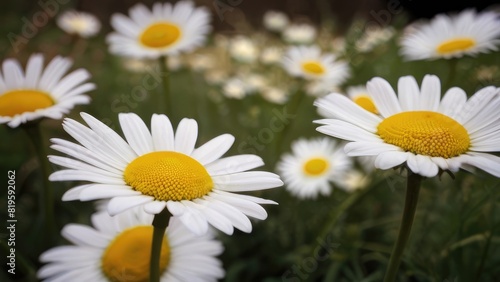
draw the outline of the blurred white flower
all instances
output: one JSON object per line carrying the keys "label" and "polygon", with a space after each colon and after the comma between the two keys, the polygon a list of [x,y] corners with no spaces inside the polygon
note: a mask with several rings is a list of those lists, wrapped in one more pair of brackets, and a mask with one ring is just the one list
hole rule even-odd
{"label": "blurred white flower", "polygon": [[350,75],[350,71],[347,63],[343,61],[337,61],[335,56],[330,53],[326,53],[322,54],[320,48],[316,46],[293,46],[288,49],[283,59],[283,66],[289,74],[295,77],[301,77],[310,80],[323,80],[325,84],[324,86],[337,86],[344,82]]}
{"label": "blurred white flower", "polygon": [[309,44],[313,42],[316,38],[317,32],[315,27],[311,25],[307,24],[291,24],[284,30],[282,35],[284,40],[289,43],[296,44]]}
{"label": "blurred white flower", "polygon": [[277,11],[268,11],[264,14],[263,19],[263,23],[265,27],[266,28],[271,31],[279,32],[283,30],[288,24],[289,23],[289,19],[287,15],[285,13]]}
{"label": "blurred white flower", "polygon": [[390,27],[386,27],[382,28],[378,27],[374,27],[370,28],[366,28],[365,32],[361,38],[356,42],[356,47],[358,51],[363,52],[369,52],[379,45],[388,41],[394,36],[395,32],[394,28]]}
{"label": "blurred white flower", "polygon": [[238,61],[248,63],[254,62],[258,57],[258,51],[257,46],[253,43],[251,39],[243,36],[237,36],[231,40],[229,47],[229,52],[232,58],[236,59]]}
{"label": "blurred white flower", "polygon": [[473,56],[479,53],[485,53],[498,50],[500,31],[500,21],[498,12],[485,12],[477,13],[473,10],[469,9],[462,12],[456,15],[449,16],[444,14],[440,14],[433,18],[429,23],[425,22],[421,22],[413,25],[406,29],[401,41],[401,53],[406,60],[416,60],[459,57],[465,55],[469,55]]}
{"label": "blurred white flower", "polygon": [[272,103],[280,104],[284,104],[288,100],[288,96],[287,92],[280,88],[269,86],[263,89],[261,93],[262,97],[268,101]]}
{"label": "blurred white flower", "polygon": [[241,79],[237,78],[229,78],[231,79],[227,80],[223,87],[223,93],[227,98],[240,99],[244,98],[246,95],[246,88],[245,84]]}
{"label": "blurred white flower", "polygon": [[315,199],[319,194],[326,195],[330,195],[332,188],[330,182],[334,183],[339,187],[343,187],[344,183],[343,178],[347,171],[351,170],[352,164],[352,160],[344,152],[342,146],[332,139],[323,137],[310,140],[304,139],[295,140],[292,144],[292,153],[284,154],[277,166],[277,171],[282,178],[288,191],[299,198],[304,199],[311,198]]}
{"label": "blurred white flower", "polygon": [[211,29],[210,20],[210,13],[206,7],[195,7],[192,1],[183,0],[174,4],[157,2],[153,4],[152,9],[148,9],[144,4],[138,3],[129,10],[129,17],[121,14],[114,14],[111,19],[111,24],[115,31],[106,37],[109,46],[110,53],[127,57],[144,58],[150,58],[154,59],[164,56],[176,55],[182,52],[186,52],[191,51],[204,43],[207,35]]}
{"label": "blurred white flower", "polygon": [[282,60],[283,56],[283,51],[281,48],[275,47],[269,47],[263,49],[260,56],[260,60],[262,63],[270,65],[271,64],[276,64],[280,62]]}
{"label": "blurred white flower", "polygon": [[81,37],[86,38],[94,36],[100,31],[101,25],[100,21],[93,15],[85,12],[79,12],[70,10],[64,12],[58,17],[56,22],[59,27],[67,33],[79,35]]}

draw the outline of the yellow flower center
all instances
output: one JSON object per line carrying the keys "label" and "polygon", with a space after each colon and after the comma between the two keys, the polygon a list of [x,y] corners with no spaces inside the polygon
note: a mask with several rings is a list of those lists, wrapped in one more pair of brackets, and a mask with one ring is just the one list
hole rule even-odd
{"label": "yellow flower center", "polygon": [[186,200],[190,200],[201,197],[209,193],[213,187],[213,183],[212,179],[204,167],[196,160],[184,154],[172,151],[158,151],[143,155],[133,160],[126,168],[124,174],[125,182],[135,190],[139,191],[145,195],[151,196],[158,200],[166,201],[171,200],[175,201]]}
{"label": "yellow flower center", "polygon": [[[119,234],[109,245],[104,252],[101,261],[101,267],[104,274],[111,282],[147,282],[149,279],[149,267],[152,244],[153,226],[137,226],[126,230]],[[160,258],[160,273],[164,272],[170,261],[170,248],[166,237],[164,237],[162,244]]]}
{"label": "yellow flower center", "polygon": [[309,74],[316,75],[321,75],[325,73],[325,69],[321,63],[314,61],[307,61],[302,63],[302,67],[303,71]]}
{"label": "yellow flower center", "polygon": [[0,116],[6,116],[13,117],[16,115],[21,114],[27,112],[33,112],[39,109],[47,108],[54,105],[54,101],[49,94],[41,91],[35,90],[15,90],[5,93],[0,96]]}
{"label": "yellow flower center", "polygon": [[312,158],[310,159],[304,164],[303,169],[305,173],[306,174],[310,176],[319,176],[323,174],[328,170],[329,164],[328,160],[327,160],[323,158],[319,157],[317,158]]}
{"label": "yellow flower center", "polygon": [[150,26],[141,34],[140,38],[140,42],[144,45],[148,47],[155,48],[161,48],[169,46],[173,44],[180,39],[181,35],[181,31],[177,25],[170,23],[164,22],[162,23],[157,23]]}
{"label": "yellow flower center", "polygon": [[372,113],[377,114],[378,114],[378,111],[372,99],[368,96],[363,94],[356,97],[353,100],[355,103],[364,109]]}
{"label": "yellow flower center", "polygon": [[407,151],[417,154],[435,157],[451,158],[457,156],[466,152],[470,145],[470,139],[467,130],[459,123],[453,119],[445,115],[436,112],[424,111],[415,111],[411,112],[404,112],[396,114],[385,119],[379,124],[377,134],[387,143],[395,145]]}
{"label": "yellow flower center", "polygon": [[467,38],[466,37],[462,38],[456,38],[445,41],[438,45],[437,50],[438,54],[444,55],[468,50],[476,45],[476,41],[471,38]]}

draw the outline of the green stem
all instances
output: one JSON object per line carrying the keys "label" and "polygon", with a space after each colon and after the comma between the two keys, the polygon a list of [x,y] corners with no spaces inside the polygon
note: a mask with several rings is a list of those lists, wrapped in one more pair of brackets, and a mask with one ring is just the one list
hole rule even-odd
{"label": "green stem", "polygon": [[150,282],[159,282],[161,274],[160,271],[160,262],[161,252],[163,240],[165,236],[165,232],[171,215],[166,207],[164,210],[155,216],[152,224],[154,228],[153,233],[152,245],[150,263]]}
{"label": "green stem", "polygon": [[172,112],[172,106],[171,108],[172,101],[170,95],[170,75],[167,64],[168,64],[168,57],[164,56],[160,56],[158,61],[160,68],[160,75],[162,80],[163,88],[164,101],[162,104],[162,100],[160,96],[159,101],[159,105],[160,105],[164,104],[165,108],[165,109],[164,113],[171,118]]}
{"label": "green stem", "polygon": [[447,61],[449,61],[448,64],[449,70],[447,80],[445,86],[447,90],[453,86],[452,84],[454,80],[457,73],[458,59],[456,58],[452,58]]}
{"label": "green stem", "polygon": [[386,274],[385,275],[384,282],[391,282],[395,280],[400,263],[402,255],[410,234],[417,205],[420,188],[420,184],[422,179],[420,175],[408,171],[407,186],[405,204],[398,236],[392,252]]}
{"label": "green stem", "polygon": [[41,133],[40,122],[35,122],[30,124],[27,124],[23,127],[31,140],[37,156],[40,166],[42,172],[43,184],[41,195],[40,207],[44,223],[45,221],[45,234],[47,237],[47,243],[52,243],[57,236],[54,221],[54,205],[52,184],[49,180],[49,176],[51,172],[50,165],[48,161],[47,155],[44,149],[45,147],[45,143]]}

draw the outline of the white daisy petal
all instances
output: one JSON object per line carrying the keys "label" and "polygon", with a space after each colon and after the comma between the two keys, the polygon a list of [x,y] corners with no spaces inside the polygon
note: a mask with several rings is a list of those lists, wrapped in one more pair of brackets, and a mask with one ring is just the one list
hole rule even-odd
{"label": "white daisy petal", "polygon": [[120,197],[120,196],[115,197],[110,200],[107,207],[109,214],[113,216],[118,214],[124,211],[137,206],[142,205],[146,203],[152,202],[154,199],[153,197],[141,195],[136,195],[138,196],[124,196]]}
{"label": "white daisy petal", "polygon": [[166,203],[162,201],[152,201],[154,202],[150,202],[144,205],[144,209],[147,213],[152,214],[158,214],[166,207]]}
{"label": "white daisy petal", "polygon": [[467,99],[465,91],[457,87],[453,87],[448,90],[444,95],[439,108],[438,111],[453,118],[455,118],[465,104]]}
{"label": "white daisy petal", "polygon": [[151,121],[151,130],[153,141],[154,146],[154,150],[159,151],[174,151],[174,132],[170,121],[167,116],[154,114]]}
{"label": "white daisy petal", "polygon": [[99,199],[105,199],[115,197],[140,195],[141,193],[137,191],[131,190],[128,186],[124,185],[111,185],[97,184],[93,184],[88,186],[84,190],[80,192],[79,197],[80,201],[87,201]]}
{"label": "white daisy petal", "polygon": [[200,163],[205,165],[210,163],[218,159],[229,150],[233,143],[235,139],[232,135],[228,134],[224,134],[217,137],[207,142],[202,146],[196,149],[192,152],[191,157],[197,159]]}
{"label": "white daisy petal", "polygon": [[229,174],[236,173],[256,168],[264,165],[263,159],[255,155],[236,155],[238,156],[233,156],[219,159],[207,165],[206,168],[210,175],[213,176]]}
{"label": "white daisy petal", "polygon": [[119,119],[122,130],[127,141],[138,156],[146,154],[153,151],[153,144],[152,137],[147,127],[141,119],[137,115],[133,114],[127,114],[121,113],[119,115]]}
{"label": "white daisy petal", "polygon": [[206,234],[206,233],[208,229],[208,222],[205,215],[197,209],[186,206],[187,212],[178,217],[180,220],[190,231],[199,236],[200,235]]}
{"label": "white daisy petal", "polygon": [[376,132],[376,126],[381,122],[380,118],[373,114],[365,110],[356,104],[348,98],[340,94],[334,93],[329,95],[322,98],[318,99],[314,102],[314,105],[328,112],[338,118],[352,124],[361,125],[360,127],[370,132]]}
{"label": "white daisy petal", "polygon": [[179,124],[175,134],[175,150],[184,154],[189,155],[193,152],[198,134],[198,125],[195,120],[191,119],[183,118]]}
{"label": "white daisy petal", "polygon": [[83,246],[100,247],[106,247],[108,242],[107,238],[108,237],[104,235],[87,226],[78,224],[68,224],[61,230],[61,234],[64,238],[68,240],[74,244]]}
{"label": "white daisy petal", "polygon": [[248,191],[260,190],[268,188],[273,188],[278,187],[283,185],[283,182],[274,173],[255,171],[246,172],[236,173],[228,175],[222,176],[215,176],[212,178],[216,188],[225,191],[235,192]]}
{"label": "white daisy petal", "polygon": [[441,88],[440,81],[438,77],[434,75],[426,75],[423,80],[421,89],[420,102],[419,110],[424,110],[435,111],[438,109],[440,100],[441,92]]}
{"label": "white daisy petal", "polygon": [[338,138],[351,141],[357,140],[361,140],[375,142],[381,142],[381,139],[377,135],[367,131],[352,124],[341,120],[319,120],[318,123],[324,124],[324,126],[317,127],[317,131]]}
{"label": "white daisy petal", "polygon": [[375,77],[367,83],[367,88],[371,95],[378,111],[379,111],[382,116],[388,117],[397,113],[401,112],[401,108],[397,99],[394,91],[390,84],[385,80],[379,77]]}
{"label": "white daisy petal", "polygon": [[414,77],[410,76],[403,76],[398,81],[398,96],[402,111],[408,111],[415,110],[419,103],[420,97],[420,91],[417,82]]}
{"label": "white daisy petal", "polygon": [[387,151],[389,152],[384,152],[379,154],[375,160],[375,167],[385,170],[400,165],[409,159],[408,154],[404,152],[394,151]]}
{"label": "white daisy petal", "polygon": [[464,157],[463,163],[471,165],[479,168],[497,177],[500,177],[500,157],[489,154],[479,153],[470,153]]}
{"label": "white daisy petal", "polygon": [[401,151],[398,147],[393,145],[384,143],[373,146],[373,143],[368,142],[364,142],[351,142],[345,145],[345,151],[348,156],[372,156],[377,155],[384,152],[395,151]]}

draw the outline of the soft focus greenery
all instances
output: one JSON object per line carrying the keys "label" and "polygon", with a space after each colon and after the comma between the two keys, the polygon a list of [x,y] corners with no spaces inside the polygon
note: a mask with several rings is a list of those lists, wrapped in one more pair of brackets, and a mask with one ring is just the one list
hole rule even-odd
{"label": "soft focus greenery", "polygon": [[[405,177],[398,171],[375,171],[371,174],[369,186],[352,194],[335,188],[331,195],[313,200],[302,200],[292,197],[283,187],[251,194],[276,201],[279,206],[265,206],[269,216],[265,221],[255,221],[253,233],[247,234],[237,231],[233,236],[219,235],[226,249],[221,257],[226,271],[225,281],[377,281],[382,279],[397,232],[404,199]],[[479,170],[474,173],[461,171],[453,177],[445,173],[440,177],[424,180],[412,233],[400,268],[398,281],[495,281],[500,275],[500,186],[498,179]],[[281,153],[288,152],[290,143],[297,138],[319,136],[312,121],[320,118],[313,106],[314,97],[305,95],[297,106],[274,104],[257,95],[250,95],[240,100],[227,98],[222,93],[221,87],[207,84],[202,73],[185,66],[170,75],[173,110],[172,120],[175,127],[182,117],[195,118],[199,124],[199,145],[222,133],[231,133],[237,138],[229,154],[254,153],[266,160],[265,170],[273,171]],[[157,101],[163,87],[159,84],[140,97],[133,92],[135,87],[154,81],[154,63],[147,72],[130,72],[123,67],[123,60],[108,53],[104,38],[110,30],[105,27],[97,37],[78,41],[59,30],[53,20],[16,53],[12,48],[6,35],[10,32],[20,33],[22,16],[34,14],[35,8],[27,11],[19,9],[14,13],[3,8],[0,13],[2,18],[0,46],[1,60],[12,57],[21,61],[24,66],[29,56],[36,52],[43,53],[47,61],[55,55],[72,56],[75,62],[72,69],[85,68],[90,72],[98,90],[91,92],[92,103],[73,110],[68,116],[82,122],[78,112],[84,111],[105,122],[120,133],[117,118],[119,112],[136,112],[149,124],[152,113],[161,113],[163,106]],[[351,85],[363,84],[374,76],[385,77],[394,87],[401,75],[413,75],[420,82],[425,74],[435,74],[441,79],[443,92],[453,86],[460,86],[470,95],[486,85],[500,86],[500,57],[498,52],[450,61],[445,60],[404,62],[398,54],[397,40],[406,22],[402,16],[396,20],[396,35],[367,53],[359,53],[353,45],[363,33],[364,21],[356,22],[346,34],[347,49],[338,56],[349,62],[352,72],[351,78],[343,84],[340,91]],[[2,125],[0,129],[0,164],[3,187],[7,180],[7,170],[16,170],[16,257],[18,281],[30,281],[39,266],[38,255],[52,246],[46,243],[38,209],[42,181],[39,166],[29,140],[23,131]],[[56,223],[59,230],[67,223],[88,223],[95,204],[91,202],[61,202],[61,194],[78,183],[61,182],[54,185]],[[275,132],[270,142],[259,140],[263,128],[270,128],[270,119],[284,111],[295,115],[283,131]],[[48,147],[52,137],[70,138],[62,129],[61,120],[44,120],[42,126],[47,154],[58,154]],[[303,90],[301,82],[280,74],[281,84],[285,84],[290,95]],[[249,36],[264,36],[269,40],[277,40],[258,27],[251,31],[247,29],[242,33]],[[0,219],[6,219],[6,188],[0,192]],[[1,264],[0,281],[11,281],[5,264]],[[335,28],[324,26],[321,34],[337,37]],[[6,229],[2,229],[2,262],[5,258],[5,241]],[[252,138],[257,139],[259,145],[249,145]],[[244,63],[231,62],[234,69]],[[56,244],[67,244],[59,236]],[[215,36],[211,36],[209,45],[214,46]],[[266,70],[259,70],[261,75],[266,76]],[[208,48],[199,51],[207,53]]]}

